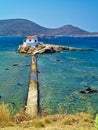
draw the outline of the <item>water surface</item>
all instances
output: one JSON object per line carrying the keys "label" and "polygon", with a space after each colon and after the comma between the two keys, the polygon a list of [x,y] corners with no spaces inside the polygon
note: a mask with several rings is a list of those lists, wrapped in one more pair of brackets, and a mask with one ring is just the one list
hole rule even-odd
{"label": "water surface", "polygon": [[31,57],[26,55],[20,54],[17,52],[18,46],[22,41],[23,38],[21,37],[0,37],[0,103],[6,103],[10,105],[15,111],[19,111],[20,109],[21,108],[25,106],[28,90],[29,76],[30,68],[31,67],[27,65],[30,65],[31,63]]}
{"label": "water surface", "polygon": [[[94,49],[97,51],[63,51],[60,53],[40,55],[38,55],[38,68],[40,72],[38,78],[39,78],[40,94],[40,103],[42,112],[43,112],[58,113],[58,112],[65,113],[63,112],[73,113],[83,111],[88,111],[89,107],[92,107],[97,114],[98,110],[98,94],[81,94],[80,91],[85,91],[86,87],[84,86],[91,86],[92,89],[97,90],[98,90],[98,43],[98,39],[97,37],[85,38],[79,38],[65,37],[63,38],[59,37],[61,38],[51,39],[45,39],[45,42],[50,42],[56,44],[56,43],[64,45],[73,46],[83,48]],[[70,41],[68,42],[66,44],[66,41]],[[42,41],[44,41],[43,38]]]}

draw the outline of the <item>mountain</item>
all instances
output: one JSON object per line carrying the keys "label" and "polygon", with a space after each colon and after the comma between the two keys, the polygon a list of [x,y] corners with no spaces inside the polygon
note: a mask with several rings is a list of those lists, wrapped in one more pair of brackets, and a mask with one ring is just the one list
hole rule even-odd
{"label": "mountain", "polygon": [[59,28],[55,29],[51,29],[50,31],[52,35],[58,35],[71,36],[83,35],[87,35],[90,33],[86,31],[77,27],[70,25],[66,25],[64,26],[63,26]]}
{"label": "mountain", "polygon": [[19,36],[34,35],[38,35],[53,36],[58,35],[67,36],[65,35],[70,36],[77,36],[90,35],[90,33],[84,30],[74,26],[70,25],[66,25],[59,28],[53,29],[48,28],[44,27],[41,26],[31,21],[24,19],[8,19],[6,20],[0,20],[0,36]]}
{"label": "mountain", "polygon": [[41,34],[46,32],[46,28],[42,27],[39,25],[31,21],[23,19],[10,19],[6,20],[0,20],[0,35],[31,35],[34,34],[32,35],[38,34],[36,35]]}

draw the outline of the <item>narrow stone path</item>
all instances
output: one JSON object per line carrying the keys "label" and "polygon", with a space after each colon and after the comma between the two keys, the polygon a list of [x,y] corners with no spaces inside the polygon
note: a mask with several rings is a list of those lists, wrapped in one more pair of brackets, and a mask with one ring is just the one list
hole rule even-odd
{"label": "narrow stone path", "polygon": [[26,111],[26,113],[33,117],[35,117],[38,113],[38,87],[37,72],[37,65],[36,56],[34,55],[32,55],[32,61],[30,75],[29,88],[27,100]]}

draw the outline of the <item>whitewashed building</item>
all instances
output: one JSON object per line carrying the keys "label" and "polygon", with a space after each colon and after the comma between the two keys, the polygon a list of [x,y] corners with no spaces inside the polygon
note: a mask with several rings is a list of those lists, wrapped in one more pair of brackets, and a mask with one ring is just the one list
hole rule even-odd
{"label": "whitewashed building", "polygon": [[24,40],[23,45],[24,46],[31,46],[36,47],[38,44],[38,40],[36,36],[26,36],[28,37]]}

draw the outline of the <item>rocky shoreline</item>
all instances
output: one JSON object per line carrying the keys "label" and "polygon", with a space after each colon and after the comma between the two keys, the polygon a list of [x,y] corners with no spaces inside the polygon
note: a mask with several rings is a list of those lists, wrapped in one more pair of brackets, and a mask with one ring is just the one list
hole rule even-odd
{"label": "rocky shoreline", "polygon": [[78,48],[70,47],[66,46],[62,46],[50,44],[47,44],[39,43],[37,47],[27,46],[26,47],[22,45],[19,45],[18,50],[19,53],[32,54],[39,54],[48,53],[52,53],[59,52],[65,50],[77,50],[82,51],[86,49]]}

